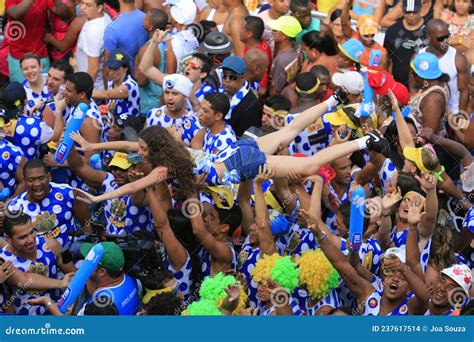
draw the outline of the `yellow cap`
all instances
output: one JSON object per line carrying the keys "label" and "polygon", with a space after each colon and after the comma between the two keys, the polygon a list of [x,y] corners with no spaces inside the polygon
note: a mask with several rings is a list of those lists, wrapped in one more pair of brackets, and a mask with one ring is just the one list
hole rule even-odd
{"label": "yellow cap", "polygon": [[285,35],[291,38],[295,38],[302,30],[301,24],[299,22],[295,17],[291,16],[282,16],[275,20],[269,20],[267,23],[268,27],[269,27],[273,30],[281,32]]}
{"label": "yellow cap", "polygon": [[422,156],[422,148],[409,147],[405,147],[403,151],[403,155],[409,160],[415,163],[419,170],[420,170],[425,173],[430,173],[430,172],[425,166],[423,163]]}
{"label": "yellow cap", "polygon": [[129,163],[127,158],[128,154],[123,152],[115,152],[112,159],[109,164],[108,166],[111,167],[111,166],[115,166],[121,169],[126,170],[132,166],[133,165]]}
{"label": "yellow cap", "polygon": [[333,126],[339,126],[346,125],[350,128],[352,129],[356,129],[358,128],[347,115],[344,111],[343,109],[339,109],[335,112],[329,113],[325,115],[325,119]]}

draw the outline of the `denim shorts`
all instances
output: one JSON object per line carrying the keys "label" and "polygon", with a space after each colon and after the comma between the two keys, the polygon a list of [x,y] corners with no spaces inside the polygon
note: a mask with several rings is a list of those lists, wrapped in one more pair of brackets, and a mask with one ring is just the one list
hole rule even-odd
{"label": "denim shorts", "polygon": [[259,172],[259,166],[265,164],[266,160],[266,154],[260,151],[256,141],[252,139],[237,140],[234,144],[237,150],[233,155],[223,161],[228,171],[236,170],[240,177],[240,181],[244,181],[255,178]]}

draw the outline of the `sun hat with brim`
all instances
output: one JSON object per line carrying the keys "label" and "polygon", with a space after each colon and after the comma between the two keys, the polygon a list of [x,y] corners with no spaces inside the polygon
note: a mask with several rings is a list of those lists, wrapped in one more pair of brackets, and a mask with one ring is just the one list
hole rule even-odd
{"label": "sun hat with brim", "polygon": [[423,148],[421,147],[417,148],[413,147],[405,147],[403,151],[403,153],[404,157],[411,161],[415,163],[419,170],[425,173],[430,173],[430,172],[426,167],[423,162],[422,158],[422,154]]}
{"label": "sun hat with brim", "polygon": [[429,80],[433,80],[441,77],[443,73],[439,67],[439,59],[434,54],[427,52],[419,53],[414,57],[410,64],[411,67],[419,77]]}
{"label": "sun hat with brim", "polygon": [[282,16],[275,20],[270,20],[266,23],[268,27],[275,31],[278,31],[291,38],[295,38],[302,30],[301,24],[295,17],[291,16]]}
{"label": "sun hat with brim", "polygon": [[210,32],[206,37],[204,41],[200,45],[200,50],[205,52],[209,54],[217,55],[230,53],[234,50],[234,45],[223,32]]}
{"label": "sun hat with brim", "polygon": [[108,166],[110,167],[114,166],[119,168],[123,170],[126,170],[132,166],[132,165],[128,160],[128,154],[123,152],[115,152],[112,159],[109,163]]}
{"label": "sun hat with brim", "polygon": [[350,128],[352,129],[356,129],[358,128],[344,111],[343,109],[338,109],[338,110],[334,112],[328,113],[324,116],[325,120],[331,124],[329,125],[335,126],[339,126],[346,125]]}
{"label": "sun hat with brim", "polygon": [[469,267],[463,264],[456,264],[442,270],[441,273],[447,276],[457,283],[460,286],[467,296],[469,296],[469,294],[472,282],[472,276],[471,271]]}
{"label": "sun hat with brim", "polygon": [[350,59],[355,62],[360,63],[361,58],[362,54],[366,51],[363,45],[359,40],[352,38],[342,44],[338,44],[339,49],[344,55]]}
{"label": "sun hat with brim", "polygon": [[[100,242],[104,249],[104,253],[99,263],[99,265],[105,269],[109,272],[117,273],[122,271],[125,263],[125,260],[123,252],[117,244],[113,242]],[[80,249],[81,254],[86,257],[90,250],[93,248],[95,244],[89,243],[84,243]]]}
{"label": "sun hat with brim", "polygon": [[377,34],[379,31],[379,27],[378,23],[374,20],[374,16],[370,14],[366,14],[359,16],[359,17],[357,21],[357,27],[361,35]]}

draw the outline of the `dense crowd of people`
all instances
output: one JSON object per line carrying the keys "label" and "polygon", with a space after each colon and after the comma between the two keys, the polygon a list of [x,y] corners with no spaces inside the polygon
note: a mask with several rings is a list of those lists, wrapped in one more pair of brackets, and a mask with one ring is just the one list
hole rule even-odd
{"label": "dense crowd of people", "polygon": [[[271,0],[267,3],[251,0],[3,0],[0,5],[3,22],[0,63],[0,314],[30,315],[472,315],[474,244],[474,14],[471,0]],[[101,244],[103,255],[78,290],[71,287],[97,245]],[[74,304],[63,308],[65,298],[74,294]]]}

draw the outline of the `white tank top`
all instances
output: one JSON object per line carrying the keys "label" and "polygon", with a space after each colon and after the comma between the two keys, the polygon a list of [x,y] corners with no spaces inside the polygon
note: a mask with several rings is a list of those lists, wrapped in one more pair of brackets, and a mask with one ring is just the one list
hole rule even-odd
{"label": "white tank top", "polygon": [[[459,112],[459,101],[460,97],[459,92],[457,81],[458,71],[457,71],[455,63],[456,49],[450,46],[449,47],[443,58],[439,58],[439,66],[442,72],[447,74],[450,76],[450,80],[448,83],[450,94],[447,106],[448,111],[452,112],[456,114]],[[420,51],[425,53],[426,49],[425,48]]]}

